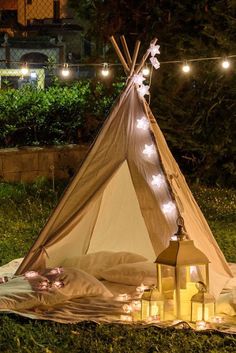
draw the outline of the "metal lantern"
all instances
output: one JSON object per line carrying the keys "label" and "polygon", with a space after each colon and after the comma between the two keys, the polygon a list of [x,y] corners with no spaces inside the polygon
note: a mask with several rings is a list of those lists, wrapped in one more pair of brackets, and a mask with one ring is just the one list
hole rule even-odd
{"label": "metal lantern", "polygon": [[192,322],[203,321],[209,321],[209,318],[214,317],[215,313],[215,300],[214,296],[210,294],[207,290],[207,286],[202,282],[198,282],[197,286],[198,288],[198,293],[193,296],[191,300],[191,320]]}
{"label": "metal lantern", "polygon": [[[165,319],[171,319],[190,320],[191,314],[191,299],[193,295],[197,293],[196,282],[203,281],[209,289],[209,261],[205,254],[196,248],[192,240],[187,240],[188,236],[184,231],[184,225],[183,218],[179,217],[177,221],[178,229],[176,234],[171,239],[168,247],[160,253],[155,262],[157,266],[157,280],[159,291],[165,296]],[[172,301],[172,305],[168,305],[170,301]]]}
{"label": "metal lantern", "polygon": [[141,319],[144,320],[149,320],[147,319],[154,320],[163,320],[164,303],[163,296],[156,287],[152,287],[152,288],[144,290],[143,294],[141,298]]}

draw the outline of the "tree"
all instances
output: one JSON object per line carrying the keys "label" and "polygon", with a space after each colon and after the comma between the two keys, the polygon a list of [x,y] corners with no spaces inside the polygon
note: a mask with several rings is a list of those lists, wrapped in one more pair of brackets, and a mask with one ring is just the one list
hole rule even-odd
{"label": "tree", "polygon": [[[193,63],[194,69],[192,74],[184,78],[178,65],[162,65],[160,70],[152,77],[152,95],[151,104],[154,111],[171,147],[181,166],[192,178],[204,180],[210,183],[227,183],[231,185],[235,185],[236,172],[235,167],[235,137],[236,105],[235,101],[236,81],[232,68],[228,73],[222,71],[219,66],[219,61]],[[150,39],[157,36],[161,47],[160,61],[179,60],[208,57],[221,57],[236,53],[236,2],[232,0],[213,0],[185,1],[165,0],[115,1],[89,0],[85,1],[69,0],[71,5],[77,9],[78,15],[81,19],[86,20],[86,32],[99,43],[107,43],[110,35],[117,35],[125,34],[128,42],[132,48],[136,39],[141,39],[143,43],[149,43]]]}

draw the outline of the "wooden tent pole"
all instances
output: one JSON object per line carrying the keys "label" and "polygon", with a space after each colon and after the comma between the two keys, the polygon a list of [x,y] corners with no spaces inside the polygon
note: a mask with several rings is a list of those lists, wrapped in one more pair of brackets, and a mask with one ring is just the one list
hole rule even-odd
{"label": "wooden tent pole", "polygon": [[[135,74],[138,74],[140,72],[144,65],[146,60],[148,57],[150,53],[148,49],[147,51],[144,55],[140,63],[135,72]],[[151,44],[155,45],[157,41],[157,38],[154,38],[151,42]]]}
{"label": "wooden tent pole", "polygon": [[129,50],[127,44],[126,40],[124,35],[123,34],[120,38],[124,51],[126,57],[127,63],[129,67],[130,68],[131,68],[132,62]]}
{"label": "wooden tent pole", "polygon": [[131,77],[134,71],[135,66],[138,54],[140,46],[141,41],[140,43],[140,41],[136,41],[134,50],[132,60],[132,65],[130,71],[130,75]]}
{"label": "wooden tent pole", "polygon": [[112,36],[111,35],[110,40],[121,62],[126,73],[127,74],[129,74],[130,70],[120,50],[116,42],[114,37]]}

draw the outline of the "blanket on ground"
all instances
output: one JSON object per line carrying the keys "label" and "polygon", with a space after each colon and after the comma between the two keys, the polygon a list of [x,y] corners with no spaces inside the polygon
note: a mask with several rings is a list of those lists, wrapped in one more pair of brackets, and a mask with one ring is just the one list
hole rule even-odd
{"label": "blanket on ground", "polygon": [[[12,277],[11,280],[0,285],[0,311],[14,313],[34,319],[50,320],[62,323],[75,323],[80,321],[89,320],[99,322],[131,322],[135,321],[133,314],[129,308],[140,296],[136,286],[112,282],[105,280],[98,280],[92,276],[84,272],[77,269],[63,269],[62,273],[57,269],[47,270],[47,273],[41,274],[34,277],[32,272],[28,277],[22,276],[14,277],[14,274],[22,259],[16,259],[5,265],[0,268],[0,276]],[[217,314],[224,318],[223,327],[229,332],[236,332],[236,264],[229,264],[235,277],[228,282],[225,288],[217,301]],[[43,284],[50,285],[50,290],[46,291],[39,287]],[[71,287],[70,283],[74,283],[79,280],[79,285]],[[73,288],[77,288],[74,294]]]}

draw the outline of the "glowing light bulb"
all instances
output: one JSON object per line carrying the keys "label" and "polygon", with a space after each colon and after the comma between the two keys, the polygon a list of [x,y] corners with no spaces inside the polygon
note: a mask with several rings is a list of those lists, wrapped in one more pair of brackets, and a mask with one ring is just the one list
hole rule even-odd
{"label": "glowing light bulb", "polygon": [[144,97],[145,95],[149,95],[149,86],[147,85],[143,85],[143,84],[138,88],[138,92],[140,96],[140,97]]}
{"label": "glowing light bulb", "polygon": [[149,128],[149,122],[148,120],[144,115],[141,119],[137,119],[137,125],[136,125],[138,129],[148,130]]}
{"label": "glowing light bulb", "polygon": [[31,79],[35,79],[33,80],[37,79],[37,75],[35,71],[32,71],[30,74]]}
{"label": "glowing light bulb", "polygon": [[70,75],[70,71],[68,67],[68,64],[64,64],[64,65],[61,71],[61,75],[64,77],[68,77]]}
{"label": "glowing light bulb", "polygon": [[229,60],[225,59],[223,60],[221,66],[222,64],[222,68],[227,69],[230,67],[230,63]]}
{"label": "glowing light bulb", "polygon": [[153,186],[157,186],[159,188],[164,185],[165,181],[165,179],[163,175],[159,174],[157,175],[152,175],[152,179],[153,179],[151,182],[151,183]]}
{"label": "glowing light bulb", "polygon": [[144,76],[148,76],[150,74],[150,70],[148,66],[146,66],[142,69],[142,73]]}
{"label": "glowing light bulb", "polygon": [[185,62],[182,67],[182,71],[185,73],[189,73],[190,71],[190,66],[186,63],[188,62]]}
{"label": "glowing light bulb", "polygon": [[103,67],[101,71],[102,76],[106,77],[109,76],[110,71],[109,70],[108,65],[109,64],[105,63],[104,62]]}
{"label": "glowing light bulb", "polygon": [[21,69],[22,76],[23,75],[27,75],[29,73],[29,69],[28,68],[27,63],[23,65]]}
{"label": "glowing light bulb", "polygon": [[145,147],[143,151],[143,154],[147,155],[149,158],[156,152],[155,147],[153,144],[149,145],[146,145],[145,143]]}
{"label": "glowing light bulb", "polygon": [[171,201],[169,201],[169,202],[162,205],[162,210],[165,215],[169,215],[175,211],[176,209],[176,208],[175,204]]}

